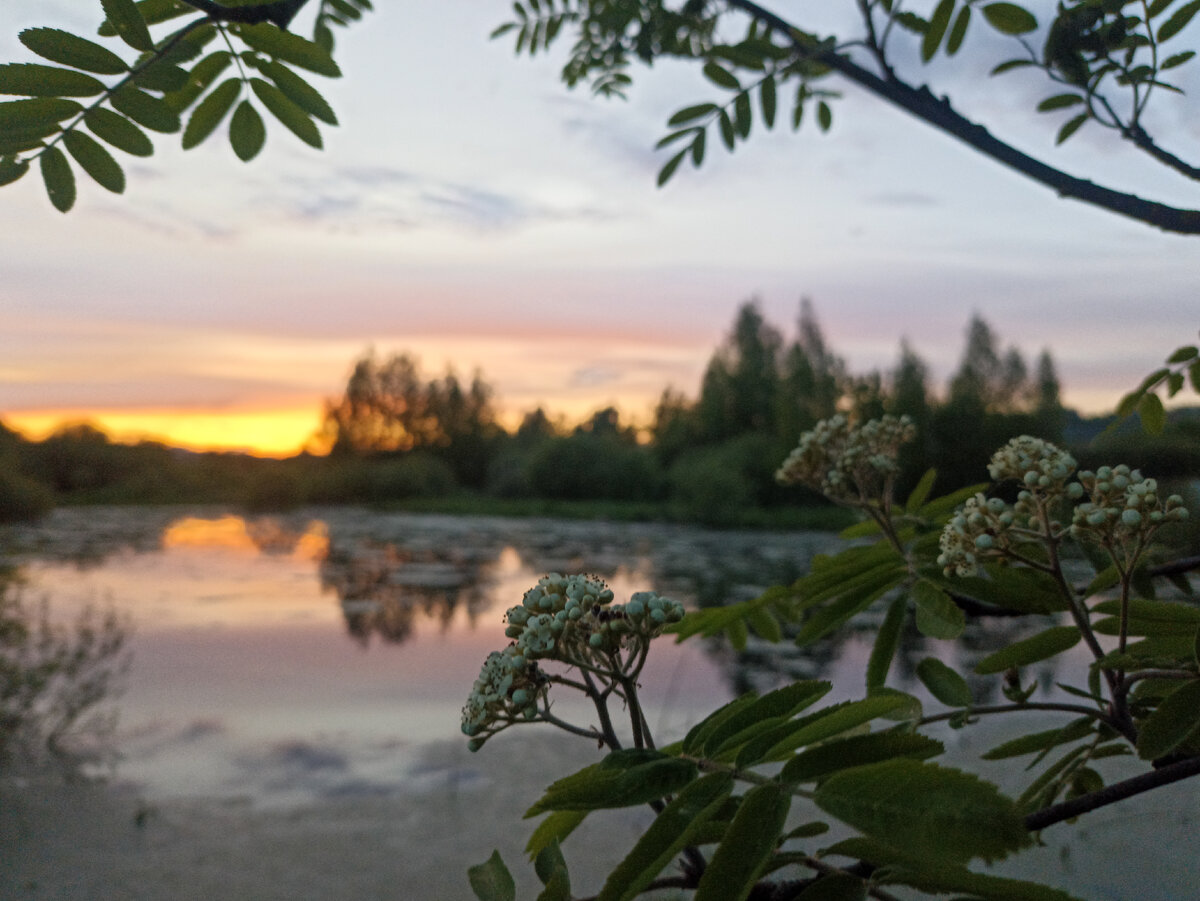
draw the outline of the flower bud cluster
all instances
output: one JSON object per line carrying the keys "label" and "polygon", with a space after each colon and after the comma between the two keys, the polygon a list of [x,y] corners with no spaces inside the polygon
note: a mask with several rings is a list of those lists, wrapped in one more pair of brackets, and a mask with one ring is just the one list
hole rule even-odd
{"label": "flower bud cluster", "polygon": [[1067,481],[1075,471],[1076,461],[1070,454],[1045,440],[1025,435],[1011,440],[994,454],[988,468],[991,478],[997,482],[1015,480],[1023,484],[1027,493],[1043,497],[1060,496],[1068,492]]}
{"label": "flower bud cluster", "polygon": [[898,448],[915,437],[916,428],[909,417],[885,416],[853,427],[845,416],[839,414],[821,422],[802,435],[797,446],[789,455],[775,475],[784,484],[802,484],[819,491],[834,501],[858,503],[879,498],[887,479],[896,473]]}
{"label": "flower bud cluster", "polygon": [[476,751],[488,734],[521,717],[532,719],[537,715],[537,701],[548,688],[549,678],[538,668],[537,660],[548,659],[568,664],[582,663],[603,668],[607,661],[596,658],[628,649],[640,650],[667,625],[683,619],[683,604],[650,591],[636,592],[627,604],[613,604],[614,593],[600,579],[585,575],[564,575],[553,573],[541,578],[524,596],[522,603],[507,610],[505,634],[513,641],[503,651],[490,653],[462,711],[462,732],[472,738],[470,748]]}
{"label": "flower bud cluster", "polygon": [[1077,538],[1091,538],[1106,544],[1118,544],[1144,537],[1163,523],[1184,521],[1189,515],[1180,495],[1170,495],[1164,500],[1159,496],[1157,482],[1124,465],[1112,467],[1103,466],[1094,471],[1080,471],[1081,494],[1086,491],[1087,499],[1075,508],[1070,534]]}
{"label": "flower bud cluster", "polygon": [[977,574],[977,564],[980,558],[1001,552],[1009,546],[1009,530],[1015,522],[1015,512],[1000,498],[987,498],[981,493],[967,500],[946,525],[939,542],[941,553],[936,560],[947,575],[970,576]]}

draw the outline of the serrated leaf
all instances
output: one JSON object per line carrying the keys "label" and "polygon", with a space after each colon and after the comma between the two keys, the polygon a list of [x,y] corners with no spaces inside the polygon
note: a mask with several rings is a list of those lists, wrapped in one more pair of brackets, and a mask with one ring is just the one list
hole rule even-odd
{"label": "serrated leaf", "polygon": [[837,736],[873,720],[887,715],[910,704],[909,696],[886,694],[847,703],[835,705],[774,729],[745,745],[736,760],[739,768],[766,761],[783,760],[796,749]]}
{"label": "serrated leaf", "polygon": [[937,658],[929,657],[922,660],[915,669],[919,679],[936,699],[950,707],[970,707],[973,699],[967,683],[960,674]]}
{"label": "serrated leaf", "polygon": [[710,60],[703,66],[702,74],[717,86],[731,90],[741,90],[741,84],[734,74],[714,61]]}
{"label": "serrated leaf", "polygon": [[1002,672],[1008,668],[1025,666],[1057,655],[1075,646],[1082,639],[1079,630],[1073,626],[1060,626],[1047,629],[1030,638],[1015,643],[986,657],[976,665],[975,672],[984,675]]}
{"label": "serrated leaf", "polygon": [[52,205],[61,212],[65,213],[70,210],[76,200],[76,187],[74,175],[64,153],[56,147],[51,147],[43,151],[39,159],[44,185]]}
{"label": "serrated leaf", "polygon": [[695,901],[745,901],[774,851],[790,808],[791,795],[776,783],[767,783],[756,787],[747,792],[700,880],[694,896]]}
{"label": "serrated leaf", "polygon": [[944,750],[942,743],[917,733],[884,731],[830,741],[798,753],[787,762],[779,777],[785,783],[813,781],[844,769],[899,758],[924,759],[941,754]]}
{"label": "serrated leaf", "polygon": [[[1200,624],[1200,608],[1188,604],[1135,598],[1128,601],[1128,613],[1127,634],[1137,636],[1192,635]],[[1099,634],[1112,635],[1119,634],[1121,602],[1115,599],[1096,604],[1092,609],[1092,613],[1109,614],[1108,618],[1094,622],[1093,627]]]}
{"label": "serrated leaf", "polygon": [[516,901],[516,889],[514,880],[502,860],[498,851],[493,851],[491,857],[484,863],[470,867],[467,872],[471,887],[479,901]]}
{"label": "serrated leaf", "polygon": [[1145,760],[1154,760],[1169,753],[1192,738],[1200,734],[1200,680],[1194,680],[1185,683],[1166,697],[1159,705],[1140,725],[1137,746],[1138,756]]}
{"label": "serrated leaf", "polygon": [[71,97],[91,97],[102,93],[107,89],[103,83],[90,75],[73,70],[33,63],[11,63],[0,65],[0,94],[50,98]]}
{"label": "serrated leaf", "polygon": [[930,17],[928,26],[923,36],[921,51],[921,57],[924,62],[929,62],[936,53],[942,41],[950,22],[955,6],[955,0],[940,0]]}
{"label": "serrated leaf", "polygon": [[529,817],[553,810],[593,810],[641,805],[673,793],[696,777],[696,767],[693,762],[650,751],[619,751],[610,753],[605,760],[556,781],[549,786],[543,795],[524,815]]}
{"label": "serrated leaf", "polygon": [[241,78],[233,77],[225,81],[212,91],[198,104],[190,117],[182,137],[182,149],[191,149],[205,140],[218,126],[233,106],[240,92]]}
{"label": "serrated leaf", "polygon": [[153,144],[149,137],[139,128],[123,116],[109,110],[97,107],[88,111],[84,118],[85,125],[98,137],[115,147],[131,155],[145,157],[153,154]]}
{"label": "serrated leaf", "polygon": [[776,643],[783,639],[783,633],[779,621],[768,609],[761,605],[752,607],[747,612],[745,621],[754,631],[759,636],[769,642]]}
{"label": "serrated leaf", "polygon": [[659,171],[656,182],[658,187],[664,186],[675,173],[685,156],[689,152],[688,148],[675,154]]}
{"label": "serrated leaf", "polygon": [[818,786],[813,799],[821,809],[868,835],[888,842],[902,835],[905,848],[915,854],[961,863],[976,857],[991,862],[1032,843],[1016,805],[993,785],[971,774],[933,764],[904,759],[897,759],[838,772]]}
{"label": "serrated leaf", "polygon": [[1138,403],[1137,409],[1144,431],[1153,435],[1158,435],[1162,433],[1166,424],[1166,413],[1160,397],[1153,393],[1146,393]]}
{"label": "serrated leaf", "polygon": [[779,719],[790,719],[828,693],[830,686],[829,682],[805,680],[780,688],[739,707],[702,734],[693,747],[705,756],[713,757],[729,749],[739,747],[764,729],[769,721]]}
{"label": "serrated leaf", "polygon": [[271,24],[240,25],[236,33],[250,47],[274,58],[329,77],[341,77],[341,71],[328,51],[317,43],[290,32],[284,31]]}
{"label": "serrated leaf", "polygon": [[1040,754],[1061,745],[1082,739],[1095,734],[1095,721],[1087,717],[1080,717],[1064,727],[1021,736],[1003,743],[982,754],[981,758],[987,760],[997,760],[1032,754]]}
{"label": "serrated leaf", "polygon": [[0,102],[0,133],[6,133],[14,129],[52,126],[82,111],[82,105],[75,101],[57,98],[35,98]]}
{"label": "serrated leaf", "polygon": [[246,162],[252,159],[261,151],[266,139],[266,131],[261,117],[248,100],[242,100],[236,108],[230,123],[229,135],[230,143],[239,159]]}
{"label": "serrated leaf", "polygon": [[[557,840],[553,840],[542,849],[535,857],[535,871],[538,877],[544,885],[549,886],[560,873],[565,874],[568,869]],[[565,901],[570,901],[568,881],[568,893]]]}
{"label": "serrated leaf", "polygon": [[72,130],[65,133],[63,140],[67,150],[85,172],[104,188],[114,193],[123,193],[125,188],[125,175],[119,164],[106,149],[91,137],[78,130]]}
{"label": "serrated leaf", "polygon": [[0,159],[0,187],[14,182],[24,176],[29,171],[29,165],[28,161],[17,161],[13,159]]}
{"label": "serrated leaf", "polygon": [[132,81],[142,89],[168,93],[181,90],[188,84],[188,72],[179,65],[159,60],[139,70]]}
{"label": "serrated leaf", "polygon": [[947,40],[946,49],[947,55],[954,56],[960,48],[967,32],[971,16],[971,6],[964,6],[959,12]]}
{"label": "serrated leaf", "polygon": [[222,50],[210,54],[196,64],[188,74],[187,83],[180,89],[164,96],[163,100],[172,109],[178,113],[190,106],[216,79],[231,63],[232,57],[228,51]]}
{"label": "serrated leaf", "polygon": [[116,34],[127,44],[135,49],[148,52],[154,50],[154,43],[145,21],[134,0],[100,0],[108,22],[115,30]]}
{"label": "serrated leaf", "polygon": [[733,778],[727,773],[712,773],[688,785],[663,810],[643,834],[634,847],[610,875],[596,901],[629,901],[641,893],[681,850],[692,842],[692,838],[723,805],[733,789]]}
{"label": "serrated leaf", "polygon": [[251,86],[255,94],[272,115],[301,140],[317,149],[321,149],[323,145],[321,134],[310,116],[274,85],[261,79],[251,78]]}
{"label": "serrated leaf", "polygon": [[1040,112],[1046,112],[1056,110],[1083,103],[1084,99],[1081,95],[1073,93],[1061,93],[1045,99],[1038,104],[1036,109]]}
{"label": "serrated leaf", "polygon": [[89,72],[104,74],[124,74],[129,68],[123,59],[105,47],[60,29],[40,27],[23,30],[18,37],[21,43],[38,55],[51,61]]}
{"label": "serrated leaf", "polygon": [[768,129],[773,128],[777,109],[777,97],[776,84],[774,75],[769,75],[762,82],[760,88],[760,102],[764,124]]}
{"label": "serrated leaf", "polygon": [[733,119],[736,132],[743,140],[749,137],[753,117],[749,95],[745,92],[741,92],[734,99],[734,114]]}
{"label": "serrated leaf", "polygon": [[337,125],[337,119],[333,110],[323,96],[304,79],[280,63],[272,61],[262,64],[261,69],[289,99],[303,110],[329,125]]}
{"label": "serrated leaf", "polygon": [[673,114],[668,121],[668,125],[672,127],[701,118],[711,114],[717,110],[717,105],[710,103],[702,103],[683,108]]}
{"label": "serrated leaf", "polygon": [[901,596],[893,600],[889,606],[883,622],[876,635],[866,671],[866,687],[868,691],[884,686],[892,661],[899,646],[907,613],[907,598]]}
{"label": "serrated leaf", "polygon": [[999,31],[1005,34],[1014,35],[1025,34],[1037,30],[1037,21],[1033,14],[1017,4],[1006,2],[987,3],[983,8],[983,13],[988,22]]}
{"label": "serrated leaf", "polygon": [[1186,63],[1196,56],[1196,51],[1190,50],[1179,53],[1170,55],[1164,60],[1160,66],[1160,70],[1168,70],[1177,67]]}
{"label": "serrated leaf", "polygon": [[905,512],[909,514],[915,514],[925,502],[935,482],[937,473],[936,469],[930,468],[923,475],[905,502]]}
{"label": "serrated leaf", "polygon": [[179,115],[162,100],[144,92],[130,85],[126,85],[111,95],[110,102],[113,108],[145,128],[164,133],[172,133],[178,131],[181,126]]}
{"label": "serrated leaf", "polygon": [[525,850],[528,855],[535,858],[552,842],[561,843],[588,815],[589,811],[562,810],[549,813],[534,831],[527,843]]}
{"label": "serrated leaf", "polygon": [[1056,136],[1055,141],[1056,145],[1062,144],[1080,129],[1090,119],[1090,114],[1086,113],[1080,113],[1066,122],[1059,130]]}
{"label": "serrated leaf", "polygon": [[1185,28],[1200,9],[1200,0],[1193,0],[1175,11],[1159,28],[1157,34],[1157,40],[1161,43],[1171,38]]}
{"label": "serrated leaf", "polygon": [[929,637],[940,639],[956,639],[964,630],[966,621],[964,612],[954,602],[945,591],[926,579],[921,579],[914,584],[911,593],[916,609],[916,624],[920,632]]}

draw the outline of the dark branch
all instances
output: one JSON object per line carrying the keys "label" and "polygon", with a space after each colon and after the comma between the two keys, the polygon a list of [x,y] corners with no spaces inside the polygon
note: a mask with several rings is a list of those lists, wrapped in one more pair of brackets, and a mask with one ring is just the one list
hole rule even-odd
{"label": "dark branch", "polygon": [[1147,568],[1147,573],[1152,576],[1167,576],[1183,574],[1195,570],[1200,570],[1200,555],[1182,558],[1162,564]]}
{"label": "dark branch", "polygon": [[1055,191],[1062,197],[1072,198],[1167,231],[1200,236],[1200,210],[1181,209],[1101,186],[1084,179],[1077,178],[1037,160],[996,138],[983,127],[959,114],[945,98],[938,99],[925,87],[917,88],[897,79],[884,79],[860,66],[846,56],[831,50],[818,49],[806,42],[789,22],[749,0],[726,0],[729,7],[739,9],[771,27],[788,34],[799,52],[837,72],[871,93],[952,136],[994,160]]}
{"label": "dark branch", "polygon": [[1124,131],[1124,136],[1136,146],[1164,165],[1182,174],[1189,179],[1200,180],[1200,168],[1188,163],[1157,145],[1153,140],[1140,126],[1136,124]]}
{"label": "dark branch", "polygon": [[1043,809],[1027,816],[1024,821],[1025,827],[1033,833],[1056,823],[1071,819],[1082,814],[1150,790],[1200,774],[1200,755],[1179,761],[1126,780],[1109,785],[1102,789]]}
{"label": "dark branch", "polygon": [[298,13],[310,0],[279,0],[275,2],[249,6],[229,7],[213,0],[181,0],[187,4],[206,14],[215,21],[233,22],[248,24],[259,24],[269,22],[285,30]]}

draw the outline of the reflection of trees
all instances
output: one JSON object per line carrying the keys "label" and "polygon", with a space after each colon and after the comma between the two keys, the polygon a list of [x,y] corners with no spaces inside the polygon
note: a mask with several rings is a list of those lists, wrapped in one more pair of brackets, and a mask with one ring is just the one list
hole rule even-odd
{"label": "reflection of trees", "polygon": [[388,643],[400,644],[409,639],[420,616],[435,619],[446,629],[459,606],[465,608],[471,621],[490,604],[488,580],[481,567],[495,559],[446,550],[406,548],[399,544],[359,540],[331,546],[319,569],[322,588],[336,592],[342,607],[348,633],[365,647],[373,634]]}

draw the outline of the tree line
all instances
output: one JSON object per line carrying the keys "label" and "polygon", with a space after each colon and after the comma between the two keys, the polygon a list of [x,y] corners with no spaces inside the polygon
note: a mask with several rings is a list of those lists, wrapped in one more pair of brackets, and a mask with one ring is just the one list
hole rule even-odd
{"label": "tree line", "polygon": [[[920,436],[902,455],[902,491],[931,466],[939,472],[939,491],[980,481],[979,461],[1014,435],[1027,434],[1074,446],[1083,461],[1094,452],[1083,446],[1104,428],[1063,407],[1060,382],[1050,350],[1041,350],[1032,364],[1017,346],[1005,347],[991,326],[978,314],[970,320],[960,363],[942,392],[935,389],[928,366],[906,339],[901,341],[895,366],[887,371],[853,372],[826,339],[811,301],[802,301],[790,338],[767,320],[755,300],[740,305],[727,334],[711,355],[694,399],[673,386],[664,389],[647,424],[636,426],[607,406],[573,427],[541,407],[526,413],[513,431],[501,426],[496,391],[480,370],[464,380],[452,369],[431,378],[407,352],[381,356],[370,350],[355,362],[341,396],[327,400],[316,441],[328,454],[302,453],[286,460],[265,460],[238,453],[190,453],[152,442],[120,445],[89,424],[69,425],[38,443],[0,426],[0,520],[34,516],[56,503],[130,503],[217,502],[270,510],[308,503],[386,503],[457,498],[463,510],[491,501],[511,504],[610,502],[637,506],[640,514],[720,524],[754,521],[753,513],[825,504],[816,496],[776,484],[774,471],[805,430],[840,411],[865,420],[887,413],[910,416]],[[1199,422],[1182,411],[1159,440],[1108,435],[1137,466],[1150,459],[1164,476],[1200,474]]]}

